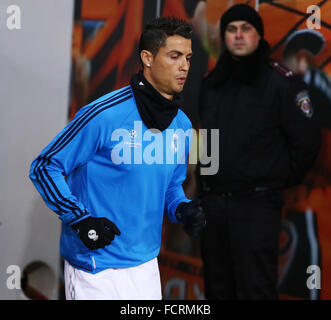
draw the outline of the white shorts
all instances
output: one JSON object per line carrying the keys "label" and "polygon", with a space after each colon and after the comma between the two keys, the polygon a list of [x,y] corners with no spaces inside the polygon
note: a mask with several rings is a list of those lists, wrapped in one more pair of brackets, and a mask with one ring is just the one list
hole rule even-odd
{"label": "white shorts", "polygon": [[65,293],[67,300],[162,300],[160,275],[157,258],[155,258],[139,266],[126,268],[110,268],[95,274],[88,273],[79,269],[75,268],[66,261],[64,267]]}

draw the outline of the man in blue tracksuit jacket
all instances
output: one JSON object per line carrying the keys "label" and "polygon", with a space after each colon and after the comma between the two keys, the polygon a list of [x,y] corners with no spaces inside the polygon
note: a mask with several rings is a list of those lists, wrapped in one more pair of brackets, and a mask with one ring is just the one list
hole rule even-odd
{"label": "man in blue tracksuit jacket", "polygon": [[[180,102],[177,94],[182,91],[189,69],[191,55],[191,28],[187,23],[175,18],[158,18],[148,25],[142,35],[139,49],[143,70],[131,78],[130,85],[105,95],[80,109],[71,123],[59,133],[31,164],[30,178],[48,206],[59,215],[62,222],[60,252],[66,263],[66,299],[160,299],[161,295],[158,267],[155,261],[160,249],[163,215],[164,211],[171,221],[183,223],[188,234],[197,235],[206,221],[198,201],[191,201],[186,198],[182,186],[186,176],[186,166],[192,135],[191,122],[178,107]],[[140,281],[150,281],[149,272],[154,274],[150,290]],[[130,276],[120,276],[117,270],[129,272]],[[143,273],[136,272],[136,268],[144,268]],[[95,273],[103,280],[98,282]],[[105,279],[112,279],[106,286]],[[152,260],[154,268],[149,269]]]}

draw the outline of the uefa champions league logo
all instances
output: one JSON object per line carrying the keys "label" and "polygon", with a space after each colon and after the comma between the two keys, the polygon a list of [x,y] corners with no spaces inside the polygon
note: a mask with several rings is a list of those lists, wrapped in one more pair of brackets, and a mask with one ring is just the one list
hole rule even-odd
{"label": "uefa champions league logo", "polygon": [[131,130],[130,133],[131,140],[132,138],[134,140],[136,138],[137,134],[136,130]]}
{"label": "uefa champions league logo", "polygon": [[130,133],[130,146],[136,147],[137,145],[135,141],[135,140],[137,136],[137,131],[135,130],[131,130]]}

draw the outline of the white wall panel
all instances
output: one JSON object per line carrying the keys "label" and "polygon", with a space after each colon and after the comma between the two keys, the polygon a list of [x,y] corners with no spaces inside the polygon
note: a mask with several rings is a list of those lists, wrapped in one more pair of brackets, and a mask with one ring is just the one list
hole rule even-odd
{"label": "white wall panel", "polygon": [[[21,289],[9,289],[6,282],[10,276],[7,272],[8,266],[17,265],[21,271],[31,262],[42,261],[50,266],[57,280],[60,268],[59,245],[60,221],[55,214],[48,209],[28,178],[29,168],[33,159],[58,131],[66,125],[69,100],[71,57],[71,46],[73,15],[73,0],[1,0],[0,9],[0,140],[1,145],[0,158],[0,299],[22,299]],[[8,30],[6,21],[11,15],[7,13],[8,5],[16,4],[21,10],[21,29]],[[57,282],[53,291],[45,293],[51,299],[57,299]],[[44,273],[42,268],[40,274]]]}

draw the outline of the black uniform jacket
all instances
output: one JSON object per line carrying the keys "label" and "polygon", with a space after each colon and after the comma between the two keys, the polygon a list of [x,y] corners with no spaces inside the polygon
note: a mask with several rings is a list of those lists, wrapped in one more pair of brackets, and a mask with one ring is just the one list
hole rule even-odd
{"label": "black uniform jacket", "polygon": [[[219,149],[219,169],[217,174],[201,176],[202,181],[211,188],[219,192],[242,191],[257,187],[282,188],[299,184],[312,166],[318,153],[320,145],[320,130],[314,118],[314,114],[305,82],[277,62],[257,56],[243,65],[233,66],[230,62],[220,68],[218,67],[203,80],[200,93],[200,127],[207,129],[219,129],[219,146],[211,146]],[[208,139],[208,153],[211,147]],[[219,71],[220,75],[214,76]]]}

